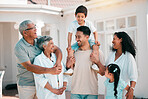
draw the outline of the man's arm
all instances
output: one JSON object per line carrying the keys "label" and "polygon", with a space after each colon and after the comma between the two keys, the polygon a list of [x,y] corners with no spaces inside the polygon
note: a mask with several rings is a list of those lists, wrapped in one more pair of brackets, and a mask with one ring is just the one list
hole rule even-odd
{"label": "man's arm", "polygon": [[54,52],[55,54],[57,59],[55,65],[53,66],[61,66],[62,57],[62,53],[60,49],[61,48],[59,48],[56,46],[54,46]]}
{"label": "man's arm", "polygon": [[55,75],[61,73],[62,67],[60,66],[49,68],[42,67],[37,65],[31,64],[31,62],[29,61],[25,62],[20,64],[25,67],[27,70],[37,74],[41,74],[48,73]]}
{"label": "man's arm", "polygon": [[91,53],[90,57],[91,61],[95,63],[98,67],[99,68],[99,72],[98,72],[102,77],[105,73],[105,67],[100,61],[98,55],[97,55],[93,53]]}

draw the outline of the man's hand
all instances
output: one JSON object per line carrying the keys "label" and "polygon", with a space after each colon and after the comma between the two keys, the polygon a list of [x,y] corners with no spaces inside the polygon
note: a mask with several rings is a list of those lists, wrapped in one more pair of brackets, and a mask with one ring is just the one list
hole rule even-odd
{"label": "man's hand", "polygon": [[92,62],[96,64],[97,63],[99,62],[99,56],[97,54],[91,53],[90,58]]}
{"label": "man's hand", "polygon": [[99,46],[101,45],[99,41],[95,41],[95,43],[98,47]]}
{"label": "man's hand", "polygon": [[56,75],[60,74],[62,70],[62,66],[56,66],[51,68],[50,67],[51,71],[50,74],[55,75]]}
{"label": "man's hand", "polygon": [[67,68],[71,68],[75,63],[75,57],[67,57],[66,66]]}

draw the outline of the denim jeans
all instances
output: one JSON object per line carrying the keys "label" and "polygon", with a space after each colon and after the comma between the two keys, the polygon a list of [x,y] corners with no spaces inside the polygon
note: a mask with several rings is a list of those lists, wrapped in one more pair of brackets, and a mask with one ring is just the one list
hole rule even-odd
{"label": "denim jeans", "polygon": [[71,99],[98,99],[98,95],[90,95],[78,94],[71,94]]}

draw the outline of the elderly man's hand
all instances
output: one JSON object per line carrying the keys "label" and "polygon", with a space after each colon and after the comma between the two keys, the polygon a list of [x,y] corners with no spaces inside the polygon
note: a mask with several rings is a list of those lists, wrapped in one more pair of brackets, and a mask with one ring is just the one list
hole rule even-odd
{"label": "elderly man's hand", "polygon": [[92,62],[96,64],[97,63],[99,62],[99,58],[98,54],[91,53],[90,58]]}
{"label": "elderly man's hand", "polygon": [[50,68],[50,74],[55,75],[56,75],[60,74],[62,70],[62,66],[57,66]]}

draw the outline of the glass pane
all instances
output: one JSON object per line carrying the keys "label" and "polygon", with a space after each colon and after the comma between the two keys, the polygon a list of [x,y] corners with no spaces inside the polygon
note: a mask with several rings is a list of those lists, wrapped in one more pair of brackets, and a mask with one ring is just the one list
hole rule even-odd
{"label": "glass pane", "polygon": [[97,25],[97,30],[99,31],[103,31],[104,29],[104,22],[98,22]]}
{"label": "glass pane", "polygon": [[128,17],[128,27],[133,27],[137,25],[136,20],[136,16],[130,16],[132,17]]}
{"label": "glass pane", "polygon": [[135,45],[136,43],[135,36],[136,34],[134,30],[130,30],[127,32],[129,36],[130,36],[134,43]]}
{"label": "glass pane", "polygon": [[106,21],[106,30],[114,30],[114,20],[108,20],[110,21]]}
{"label": "glass pane", "polygon": [[125,26],[125,18],[119,18],[121,19],[117,19],[117,29],[125,28],[126,24]]}
{"label": "glass pane", "polygon": [[103,49],[104,47],[104,43],[105,45],[104,39],[105,41],[104,34],[102,34],[98,33],[98,40],[100,43],[101,44],[100,49],[103,50],[105,49]]}
{"label": "glass pane", "polygon": [[108,56],[111,50],[112,46],[113,34],[107,34],[106,37],[106,49],[107,47],[106,52],[107,55],[105,56]]}

